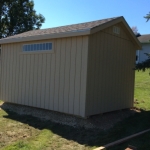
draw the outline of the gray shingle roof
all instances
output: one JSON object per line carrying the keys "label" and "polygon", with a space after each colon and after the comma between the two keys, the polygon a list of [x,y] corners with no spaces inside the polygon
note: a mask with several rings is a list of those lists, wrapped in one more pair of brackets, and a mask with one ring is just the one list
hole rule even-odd
{"label": "gray shingle roof", "polygon": [[138,38],[141,43],[150,43],[150,34],[144,34],[146,35],[142,35],[139,37]]}
{"label": "gray shingle roof", "polygon": [[5,38],[6,39],[22,38],[27,37],[34,36],[43,35],[47,35],[60,33],[71,32],[77,32],[85,30],[89,30],[93,28],[106,23],[115,19],[116,19],[121,17],[113,17],[115,18],[111,18],[100,20],[89,22],[82,23],[69,25],[57,27],[45,29],[34,30],[26,32],[16,35]]}

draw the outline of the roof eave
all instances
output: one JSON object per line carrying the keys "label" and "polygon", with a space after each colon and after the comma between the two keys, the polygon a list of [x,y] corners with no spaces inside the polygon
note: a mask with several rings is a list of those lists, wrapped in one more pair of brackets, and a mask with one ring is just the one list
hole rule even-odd
{"label": "roof eave", "polygon": [[90,33],[90,29],[85,29],[87,30],[82,30],[75,32],[76,31],[72,32],[73,31],[69,32],[57,33],[51,34],[41,35],[31,36],[19,38],[3,39],[0,40],[0,44],[15,43],[25,42],[30,41],[42,40],[51,39],[58,38],[69,37],[78,36],[89,35]]}

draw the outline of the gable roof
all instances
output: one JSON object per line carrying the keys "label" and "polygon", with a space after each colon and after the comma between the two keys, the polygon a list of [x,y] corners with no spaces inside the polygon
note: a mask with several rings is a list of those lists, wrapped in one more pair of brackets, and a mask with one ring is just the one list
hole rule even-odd
{"label": "gable roof", "polygon": [[104,19],[95,21],[82,23],[63,26],[52,28],[35,30],[29,31],[19,34],[12,36],[6,38],[0,39],[0,44],[11,43],[22,42],[26,41],[41,40],[48,39],[65,37],[76,36],[93,34],[94,33],[104,29],[117,23],[122,22],[126,27],[133,41],[138,48],[139,50],[141,47],[141,46],[139,42],[130,28],[123,17],[121,16],[122,17],[117,17]]}
{"label": "gable roof", "polygon": [[115,18],[108,18],[110,19],[106,19],[89,22],[76,24],[75,24],[63,26],[51,28],[45,29],[34,30],[25,32],[17,35],[11,36],[5,39],[16,38],[20,38],[32,36],[44,35],[49,34],[55,34],[69,32],[81,32],[87,30],[89,30],[95,27],[110,21],[114,19],[117,19]]}
{"label": "gable roof", "polygon": [[142,35],[139,37],[138,38],[141,43],[150,43],[150,34],[144,34],[146,35]]}

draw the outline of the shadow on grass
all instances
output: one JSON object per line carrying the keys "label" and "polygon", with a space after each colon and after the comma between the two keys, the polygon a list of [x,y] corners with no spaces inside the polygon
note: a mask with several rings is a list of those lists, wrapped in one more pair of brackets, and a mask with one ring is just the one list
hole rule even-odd
{"label": "shadow on grass", "polygon": [[0,107],[5,111],[6,111],[8,115],[2,117],[7,118],[27,124],[32,127],[37,128],[40,130],[47,129],[52,131],[53,133],[58,135],[68,140],[71,140],[76,142],[80,144],[92,147],[94,146],[98,147],[109,143],[120,139],[133,134],[149,128],[150,128],[150,111],[141,111],[140,113],[136,113],[133,115],[116,124],[113,128],[109,129],[110,130],[103,131],[99,129],[94,129],[76,128],[65,125],[59,125],[61,124],[51,122],[46,120],[44,121],[32,116],[28,115],[18,115],[18,114],[7,109],[5,109],[5,105],[7,105],[7,103],[2,103],[4,104]]}

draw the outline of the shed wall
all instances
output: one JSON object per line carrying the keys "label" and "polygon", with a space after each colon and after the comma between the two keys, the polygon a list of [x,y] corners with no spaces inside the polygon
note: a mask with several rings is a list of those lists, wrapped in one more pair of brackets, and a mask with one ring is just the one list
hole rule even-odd
{"label": "shed wall", "polygon": [[1,57],[2,73],[2,77],[1,79],[2,83],[1,96],[3,101],[14,103],[36,107],[41,108],[57,111],[65,113],[72,114],[84,117],[85,115],[86,78],[87,68],[88,41],[88,36],[82,36],[78,37],[66,38],[41,41],[35,41],[31,43],[47,42],[48,41],[53,42],[54,49],[54,53],[42,53],[24,54],[22,52],[22,45],[30,43],[32,42],[19,43],[2,45]]}
{"label": "shed wall", "polygon": [[130,39],[124,30],[121,23],[116,25],[116,26],[120,27],[121,30],[119,35],[113,33],[113,27],[108,28],[92,35],[90,35],[89,42],[88,65],[87,82],[86,105],[86,116],[102,113],[108,112],[120,109],[128,108],[133,106],[134,83],[134,72],[133,70],[135,62],[135,48]]}

